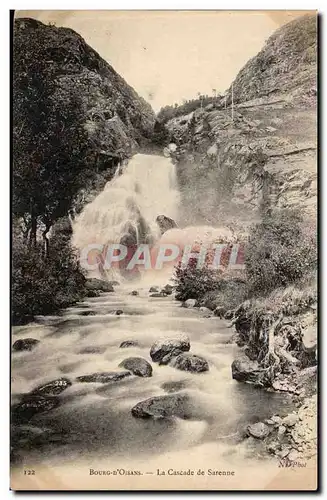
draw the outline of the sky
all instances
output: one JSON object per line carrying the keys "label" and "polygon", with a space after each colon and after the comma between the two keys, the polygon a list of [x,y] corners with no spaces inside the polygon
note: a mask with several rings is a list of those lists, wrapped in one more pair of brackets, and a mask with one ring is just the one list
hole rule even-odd
{"label": "sky", "polygon": [[272,33],[279,27],[299,15],[303,15],[304,11],[139,11],[53,10],[31,11],[16,11],[16,17],[32,17],[43,22],[71,28],[78,32],[136,91],[150,103],[155,111],[168,104],[181,103],[183,99],[194,98],[198,92],[211,95],[213,88],[222,93],[228,88],[238,72],[251,57],[255,56]]}

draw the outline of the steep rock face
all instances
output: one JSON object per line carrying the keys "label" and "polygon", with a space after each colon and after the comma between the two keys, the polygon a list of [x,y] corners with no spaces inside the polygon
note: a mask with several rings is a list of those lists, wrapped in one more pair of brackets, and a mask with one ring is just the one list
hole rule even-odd
{"label": "steep rock face", "polygon": [[[316,157],[317,113],[316,82],[317,64],[316,57],[317,45],[316,16],[303,16],[282,27],[271,36],[260,53],[248,62],[240,72],[224,98],[208,109],[198,109],[191,114],[170,120],[167,125],[171,138],[178,146],[175,157],[178,163],[179,178],[185,202],[190,204],[187,210],[194,216],[194,205],[199,206],[197,217],[203,221],[216,222],[212,217],[231,220],[233,215],[241,222],[241,226],[255,218],[258,211],[264,207],[302,207],[308,218],[315,218],[317,186]],[[205,198],[200,198],[201,184],[204,188]],[[213,215],[213,207],[218,205],[219,209]],[[198,187],[189,191],[189,185]],[[233,113],[231,107],[233,91]]]}
{"label": "steep rock face", "polygon": [[52,74],[55,73],[55,93],[54,98],[60,102],[70,102],[77,94],[81,100],[77,103],[83,107],[85,128],[94,144],[97,155],[97,167],[101,170],[112,165],[112,159],[120,160],[129,156],[143,140],[150,137],[153,129],[155,118],[152,108],[125,81],[98,53],[87,44],[81,36],[72,29],[47,25],[33,19],[25,18],[15,19],[14,36],[25,41],[24,49],[28,55],[28,44],[33,46],[36,37],[42,49],[41,57],[44,57]]}

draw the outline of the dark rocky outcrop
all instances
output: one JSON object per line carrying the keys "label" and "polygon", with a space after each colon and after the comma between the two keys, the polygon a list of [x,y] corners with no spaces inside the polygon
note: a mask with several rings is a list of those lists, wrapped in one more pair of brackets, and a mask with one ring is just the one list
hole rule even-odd
{"label": "dark rocky outcrop", "polygon": [[134,340],[127,340],[122,342],[119,347],[122,348],[137,347],[139,345],[138,341]]}
{"label": "dark rocky outcrop", "polygon": [[30,351],[39,344],[40,341],[36,339],[32,338],[26,338],[24,339],[20,339],[14,342],[12,349],[14,352],[25,351]]}
{"label": "dark rocky outcrop", "polygon": [[164,215],[159,215],[158,217],[157,215],[156,221],[160,229],[161,233],[162,234],[163,234],[170,229],[176,228],[178,226],[177,225],[174,220]]}
{"label": "dark rocky outcrop", "polygon": [[172,395],[153,397],[139,403],[133,407],[131,411],[133,416],[139,418],[167,418],[175,416],[182,418],[189,418],[189,412],[187,407],[188,399],[187,395],[174,394]]}
{"label": "dark rocky outcrop", "polygon": [[[190,350],[190,343],[189,338],[185,335],[181,335],[176,337],[159,339],[159,340],[155,342],[151,348],[150,353],[151,359],[155,362],[163,362],[165,358],[166,363],[162,364],[167,364],[173,356],[176,356],[182,352]],[[166,359],[168,355],[169,359]]]}
{"label": "dark rocky outcrop", "polygon": [[119,365],[119,367],[121,367],[131,372],[135,375],[141,377],[151,377],[152,375],[152,367],[148,361],[143,358],[139,357],[131,357],[122,361]]}
{"label": "dark rocky outcrop", "polygon": [[152,286],[151,288],[150,286],[149,293],[155,293],[159,292],[159,287],[155,286]]}
{"label": "dark rocky outcrop", "polygon": [[207,361],[203,358],[189,353],[182,353],[175,357],[169,362],[169,365],[180,370],[189,371],[187,372],[197,373],[204,372],[209,370],[209,366]]}
{"label": "dark rocky outcrop", "polygon": [[38,387],[31,392],[32,395],[49,396],[56,396],[60,394],[66,389],[72,385],[72,383],[69,379],[65,378],[61,378],[49,382],[45,384]]}
{"label": "dark rocky outcrop", "polygon": [[12,407],[12,423],[23,423],[27,422],[35,415],[41,413],[50,411],[59,406],[60,402],[59,398],[55,397],[44,397],[40,395],[27,395],[23,397],[21,402],[17,404]]}
{"label": "dark rocky outcrop", "polygon": [[80,382],[93,383],[91,382],[97,383],[101,383],[116,382],[122,380],[127,377],[131,376],[131,372],[129,371],[124,371],[120,372],[103,372],[95,373],[88,375],[80,376],[75,379]]}

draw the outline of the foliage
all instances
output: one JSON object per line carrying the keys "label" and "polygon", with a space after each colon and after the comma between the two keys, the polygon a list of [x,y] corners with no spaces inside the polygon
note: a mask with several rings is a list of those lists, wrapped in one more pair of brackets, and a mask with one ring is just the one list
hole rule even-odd
{"label": "foliage", "polygon": [[44,256],[43,244],[28,245],[21,236],[13,235],[12,256],[14,264],[12,272],[12,305],[13,323],[23,322],[37,314],[49,314],[74,303],[83,297],[85,278],[79,266],[75,253],[69,244],[69,236],[63,232],[57,232],[51,237],[49,256]]}
{"label": "foliage", "polygon": [[245,251],[245,259],[246,273],[250,290],[253,295],[263,295],[277,288],[300,282],[303,278],[315,269],[317,260],[317,251],[316,242],[313,232],[303,224],[302,216],[296,211],[287,209],[264,215],[262,222],[253,227],[250,233],[250,238]]}
{"label": "foliage", "polygon": [[204,107],[210,104],[214,106],[221,107],[222,96],[218,95],[216,96],[200,95],[199,97],[194,99],[186,100],[181,104],[169,105],[162,107],[158,113],[157,120],[162,123],[166,123],[173,118],[180,116],[189,114],[199,108]]}
{"label": "foliage", "polygon": [[180,261],[175,268],[174,280],[176,287],[176,299],[183,301],[187,300],[191,298],[198,299],[203,297],[206,292],[214,290],[218,288],[219,274],[217,270],[212,269],[205,265],[200,269],[197,268],[197,259],[191,259],[185,267]]}

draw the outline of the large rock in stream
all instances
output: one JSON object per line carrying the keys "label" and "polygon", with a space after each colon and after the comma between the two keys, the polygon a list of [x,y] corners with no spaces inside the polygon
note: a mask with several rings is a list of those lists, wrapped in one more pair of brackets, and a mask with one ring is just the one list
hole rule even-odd
{"label": "large rock in stream", "polygon": [[13,424],[25,423],[29,421],[34,415],[52,410],[60,405],[60,399],[57,397],[45,397],[38,395],[34,395],[33,394],[24,396],[21,402],[13,406],[11,411],[12,419]]}
{"label": "large rock in stream", "polygon": [[248,382],[260,386],[264,385],[264,370],[260,369],[258,363],[255,361],[251,361],[248,357],[244,355],[234,360],[231,366],[232,370],[232,378],[238,381],[243,382]]}
{"label": "large rock in stream", "polygon": [[156,219],[156,221],[160,229],[162,235],[163,234],[169,230],[177,227],[177,226],[176,222],[172,219],[164,215],[158,215]]}
{"label": "large rock in stream", "polygon": [[152,367],[148,361],[143,358],[139,357],[131,357],[122,361],[119,365],[119,367],[125,368],[127,370],[131,372],[135,375],[141,377],[151,377],[152,375]]}
{"label": "large rock in stream", "polygon": [[159,362],[162,364],[168,364],[172,357],[177,356],[182,353],[190,350],[190,342],[189,338],[185,335],[181,334],[181,335],[175,337],[167,338],[162,338],[155,342],[152,346],[150,352],[151,359],[155,362]]}
{"label": "large rock in stream", "polygon": [[77,381],[81,382],[90,383],[101,383],[116,382],[121,380],[132,375],[130,371],[123,371],[121,372],[101,372],[77,377]]}
{"label": "large rock in stream", "polygon": [[72,385],[72,383],[69,379],[65,378],[61,378],[49,382],[45,384],[38,387],[31,392],[32,395],[49,396],[56,396],[60,394],[65,390]]}
{"label": "large rock in stream", "polygon": [[207,361],[203,358],[199,356],[188,353],[182,353],[175,357],[169,362],[169,365],[180,370],[196,373],[204,372],[209,370],[209,366]]}
{"label": "large rock in stream", "polygon": [[23,339],[20,339],[14,342],[12,349],[15,352],[26,351],[30,351],[36,347],[39,343],[40,341],[36,339],[32,338],[27,338]]}
{"label": "large rock in stream", "polygon": [[189,399],[187,395],[181,394],[174,394],[170,395],[160,396],[150,398],[139,403],[134,406],[131,411],[133,416],[139,418],[168,418],[174,416],[187,419],[190,415],[190,412],[188,408],[188,403]]}

